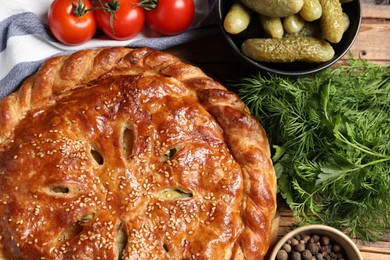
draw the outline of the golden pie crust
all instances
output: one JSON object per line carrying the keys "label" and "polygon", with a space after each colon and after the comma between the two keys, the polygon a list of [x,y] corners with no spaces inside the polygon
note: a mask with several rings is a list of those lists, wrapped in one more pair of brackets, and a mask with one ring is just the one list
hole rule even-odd
{"label": "golden pie crust", "polygon": [[147,48],[134,49],[118,47],[80,51],[70,55],[56,57],[45,62],[38,72],[27,79],[18,91],[0,101],[0,258],[13,259],[262,259],[269,248],[272,222],[276,208],[276,181],[267,138],[262,127],[237,96],[194,66],[184,63],[173,55]]}

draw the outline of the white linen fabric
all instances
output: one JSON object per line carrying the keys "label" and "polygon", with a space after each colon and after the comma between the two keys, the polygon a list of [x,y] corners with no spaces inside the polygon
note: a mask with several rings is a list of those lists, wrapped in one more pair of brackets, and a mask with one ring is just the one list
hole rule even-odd
{"label": "white linen fabric", "polygon": [[165,36],[159,35],[153,32],[146,26],[142,32],[133,39],[122,41],[111,40],[104,36],[94,38],[84,44],[76,46],[69,46],[59,43],[51,34],[47,22],[47,12],[53,0],[15,0],[11,1],[2,1],[0,11],[0,98],[4,97],[16,90],[21,84],[26,77],[35,72],[40,65],[47,59],[55,55],[65,54],[83,49],[112,46],[145,47],[150,47],[161,50],[176,45],[217,32],[216,0],[194,0],[195,8],[195,16],[193,22],[188,30],[181,34],[173,36]]}

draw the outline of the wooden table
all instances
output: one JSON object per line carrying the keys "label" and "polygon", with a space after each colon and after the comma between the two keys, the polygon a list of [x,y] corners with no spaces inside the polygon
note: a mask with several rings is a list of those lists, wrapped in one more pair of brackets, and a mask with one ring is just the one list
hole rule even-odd
{"label": "wooden table", "polygon": [[[239,61],[223,38],[222,33],[215,33],[194,41],[165,50],[203,69],[205,73],[224,84],[230,80],[251,74]],[[362,0],[362,9],[363,17],[360,32],[350,52],[356,57],[361,57],[376,63],[390,65],[390,0]],[[374,243],[355,241],[365,260],[390,260],[390,233]],[[284,203],[279,204],[280,224],[278,237],[282,236],[288,231],[290,226],[296,221],[293,216],[291,211]],[[345,57],[339,62],[343,62],[347,57]]]}

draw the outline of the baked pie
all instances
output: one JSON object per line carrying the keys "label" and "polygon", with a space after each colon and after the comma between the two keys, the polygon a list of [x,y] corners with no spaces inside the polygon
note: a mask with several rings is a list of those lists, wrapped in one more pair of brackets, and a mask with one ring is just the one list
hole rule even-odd
{"label": "baked pie", "polygon": [[263,129],[236,94],[226,89],[195,66],[184,63],[171,54],[147,48],[131,48],[116,47],[80,51],[70,55],[54,57],[43,64],[37,73],[26,79],[19,90],[0,101],[0,258],[7,259],[262,259],[270,246],[271,227],[276,209],[276,181],[267,138]]}

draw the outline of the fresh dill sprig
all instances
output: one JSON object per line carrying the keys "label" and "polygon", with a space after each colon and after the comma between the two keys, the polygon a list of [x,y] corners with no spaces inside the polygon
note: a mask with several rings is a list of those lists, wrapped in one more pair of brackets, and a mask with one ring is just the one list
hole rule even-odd
{"label": "fresh dill sprig", "polygon": [[307,223],[323,223],[337,227],[348,232],[351,237],[357,237],[363,240],[375,240],[389,231],[390,190],[390,68],[359,59],[352,58],[345,64],[330,68],[313,76],[294,78],[288,78],[275,75],[259,75],[243,78],[232,86],[265,128],[273,149],[273,158],[278,180],[278,191],[294,212],[296,217]]}

